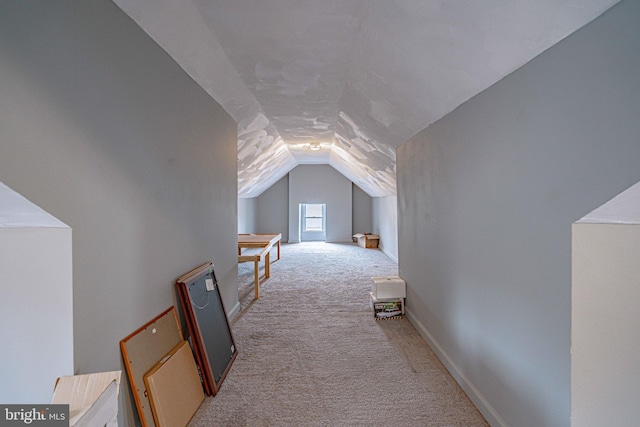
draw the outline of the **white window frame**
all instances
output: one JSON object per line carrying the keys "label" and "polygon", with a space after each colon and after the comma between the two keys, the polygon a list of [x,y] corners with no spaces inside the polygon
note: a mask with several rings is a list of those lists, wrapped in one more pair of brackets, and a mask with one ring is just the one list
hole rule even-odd
{"label": "white window frame", "polygon": [[[300,241],[326,241],[326,204],[322,203],[300,203],[300,210],[299,227],[300,237]],[[321,228],[311,227],[307,227],[307,219],[321,220]],[[317,216],[319,212],[312,212],[308,217],[307,207],[314,208],[321,207],[321,216]]]}
{"label": "white window frame", "polygon": [[[303,204],[303,232],[325,232],[325,209],[326,209],[324,204]],[[314,220],[320,220],[320,227],[308,227],[308,221],[309,219]],[[309,210],[313,210],[317,211],[312,213],[317,215],[308,215]],[[319,217],[317,214],[319,209]]]}

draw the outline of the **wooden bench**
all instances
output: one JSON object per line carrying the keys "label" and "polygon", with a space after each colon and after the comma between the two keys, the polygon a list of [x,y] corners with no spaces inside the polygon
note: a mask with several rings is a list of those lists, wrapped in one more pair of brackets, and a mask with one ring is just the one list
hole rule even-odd
{"label": "wooden bench", "polygon": [[255,299],[259,299],[259,262],[264,258],[265,270],[265,279],[270,278],[270,252],[272,248],[272,244],[264,247],[257,247],[245,248],[238,256],[238,263],[249,262],[254,262],[254,289]]}
{"label": "wooden bench", "polygon": [[277,259],[280,260],[281,252],[281,234],[238,234],[238,253],[240,256],[242,248],[250,248],[272,246],[277,245]]}

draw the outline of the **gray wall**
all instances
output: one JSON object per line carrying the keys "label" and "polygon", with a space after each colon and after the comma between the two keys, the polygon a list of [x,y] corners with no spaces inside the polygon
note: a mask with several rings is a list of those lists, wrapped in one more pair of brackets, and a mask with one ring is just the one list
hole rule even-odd
{"label": "gray wall", "polygon": [[288,175],[286,175],[260,195],[258,199],[257,209],[259,213],[257,220],[257,224],[258,233],[269,234],[281,233],[282,237],[282,242],[287,242],[289,239],[288,217],[289,179]]}
{"label": "gray wall", "polygon": [[238,198],[238,233],[256,233],[258,217],[257,213],[258,199],[256,198]]}
{"label": "gray wall", "polygon": [[495,425],[530,426],[569,426],[570,409],[571,223],[640,179],[640,2],[624,1],[599,18],[417,135],[398,149],[399,269],[408,284],[408,315],[484,413]]}
{"label": "gray wall", "polygon": [[299,203],[326,203],[327,227],[327,242],[352,242],[352,193],[351,182],[329,165],[299,165],[289,173],[289,242],[298,242],[299,214]]}
{"label": "gray wall", "polygon": [[352,184],[352,211],[353,216],[352,227],[353,233],[361,233],[372,232],[372,198],[365,192],[356,185]]}
{"label": "gray wall", "polygon": [[[75,369],[78,374],[123,368],[118,342],[175,302],[174,282],[178,276],[205,262],[213,259],[227,309],[237,304],[237,158],[236,123],[111,1],[1,1],[0,6],[0,180],[73,228],[73,274]],[[125,379],[121,392],[120,425],[133,425],[134,413],[129,386]],[[16,304],[16,310],[25,310],[24,304]]]}
{"label": "gray wall", "polygon": [[[352,183],[352,233],[359,232],[372,232],[380,235],[380,249],[388,256],[397,262],[398,251],[397,216],[397,196],[372,198],[358,187]],[[288,234],[289,225],[288,211],[289,189],[289,175],[288,174],[258,197],[257,214],[257,233],[282,233],[284,243],[289,241]],[[331,169],[327,172],[332,175],[336,172]]]}
{"label": "gray wall", "polygon": [[398,223],[397,196],[389,196],[385,197],[380,197],[372,198],[372,215],[373,233],[380,235],[379,245],[380,249],[391,259],[398,262]]}

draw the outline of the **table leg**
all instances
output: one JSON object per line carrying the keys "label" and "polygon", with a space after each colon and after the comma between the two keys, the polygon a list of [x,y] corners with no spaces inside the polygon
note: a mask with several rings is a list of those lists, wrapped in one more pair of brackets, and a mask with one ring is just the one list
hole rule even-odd
{"label": "table leg", "polygon": [[256,301],[259,297],[259,262],[257,259],[254,263],[254,294]]}
{"label": "table leg", "polygon": [[265,259],[265,277],[268,278],[270,277],[270,252],[267,252]]}

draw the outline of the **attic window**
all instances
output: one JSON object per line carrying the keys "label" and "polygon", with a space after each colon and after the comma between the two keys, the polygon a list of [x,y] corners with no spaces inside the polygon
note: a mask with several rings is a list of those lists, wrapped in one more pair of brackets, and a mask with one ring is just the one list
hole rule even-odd
{"label": "attic window", "polygon": [[304,222],[303,231],[306,232],[311,231],[315,231],[322,232],[324,227],[323,228],[324,220],[324,204],[304,204]]}

